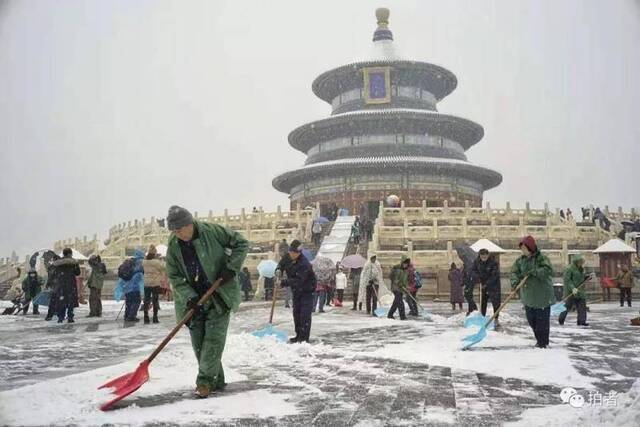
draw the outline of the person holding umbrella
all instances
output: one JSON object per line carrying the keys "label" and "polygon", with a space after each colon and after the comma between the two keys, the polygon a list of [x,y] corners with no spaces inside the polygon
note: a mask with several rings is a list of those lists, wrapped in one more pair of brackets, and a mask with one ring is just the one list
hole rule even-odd
{"label": "person holding umbrella", "polygon": [[360,279],[362,268],[351,268],[349,276],[351,281],[351,291],[353,298],[353,307],[351,311],[362,310],[362,302],[358,303],[359,295]]}
{"label": "person holding umbrella", "polygon": [[[173,232],[169,239],[166,260],[167,274],[174,291],[176,319],[182,319],[187,311],[192,309],[196,312],[187,324],[193,348],[198,364],[198,374],[196,380],[196,395],[201,398],[207,398],[213,391],[221,390],[226,386],[223,367],[221,361],[227,335],[231,312],[236,312],[240,303],[240,287],[237,282],[237,275],[243,264],[249,249],[249,243],[240,233],[220,225],[196,221],[187,209],[177,206],[171,206],[167,216],[168,229]],[[221,285],[204,304],[198,304],[199,300],[217,280],[221,280]]]}
{"label": "person holding umbrella", "polygon": [[337,299],[342,306],[344,295],[344,291],[346,287],[347,283],[347,278],[343,270],[343,266],[340,266],[335,278],[337,295]]}
{"label": "person holding umbrella", "polygon": [[312,312],[314,297],[314,293],[316,286],[316,278],[311,264],[302,253],[302,246],[300,240],[293,240],[289,246],[289,250],[286,256],[280,260],[277,269],[276,274],[282,276],[283,272],[286,273],[286,282],[285,286],[289,286],[292,292],[292,303],[293,307],[292,311],[296,336],[289,339],[289,343],[309,342],[311,326]]}

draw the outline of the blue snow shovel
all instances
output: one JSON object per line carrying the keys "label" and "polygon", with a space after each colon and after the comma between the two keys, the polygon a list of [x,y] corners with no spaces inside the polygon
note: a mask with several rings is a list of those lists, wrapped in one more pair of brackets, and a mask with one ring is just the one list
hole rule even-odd
{"label": "blue snow shovel", "polygon": [[374,313],[376,317],[385,317],[388,315],[389,307],[378,307],[375,311],[374,309]]}
{"label": "blue snow shovel", "polygon": [[500,306],[493,314],[489,320],[474,334],[469,335],[462,339],[463,345],[462,350],[467,350],[472,346],[482,341],[487,335],[487,329],[491,324],[500,312],[525,284],[529,276],[525,276],[514,290],[509,294],[505,300]]}
{"label": "blue snow shovel", "polygon": [[[388,313],[390,307],[386,307],[380,306],[375,310],[374,311],[374,316],[379,317],[386,317]],[[375,288],[375,286],[371,286],[376,296],[376,300],[377,300],[380,305],[381,303],[378,294]]]}
{"label": "blue snow shovel", "polygon": [[[573,295],[572,293],[566,297],[559,302],[552,305],[550,311],[551,311],[551,315],[556,316],[557,316],[566,311],[567,311],[567,308],[565,304]],[[590,274],[584,281],[573,289],[577,289],[581,287],[586,284],[586,282],[591,278]]]}
{"label": "blue snow shovel", "polygon": [[[482,315],[479,311],[475,311],[464,319],[464,327],[467,328],[474,326],[481,327],[486,323],[489,317]],[[479,296],[480,307],[482,307],[482,287],[480,287],[480,298]]]}
{"label": "blue snow shovel", "polygon": [[273,336],[279,341],[284,342],[288,342],[288,337],[287,333],[274,327],[273,322],[273,317],[275,308],[276,300],[276,295],[278,286],[275,284],[273,289],[273,293],[271,310],[268,324],[263,328],[253,332],[252,335],[257,337],[262,338],[269,336]]}
{"label": "blue snow shovel", "polygon": [[52,291],[47,289],[40,292],[35,298],[33,302],[34,305],[48,306],[50,302],[51,296]]}

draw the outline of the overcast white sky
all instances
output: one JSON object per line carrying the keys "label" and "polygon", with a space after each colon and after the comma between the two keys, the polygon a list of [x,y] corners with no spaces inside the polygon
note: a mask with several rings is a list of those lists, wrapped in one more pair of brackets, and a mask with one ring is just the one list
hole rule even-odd
{"label": "overcast white sky", "polygon": [[59,239],[97,233],[104,239],[110,225],[137,218],[164,215],[172,203],[205,213],[260,205],[269,210],[288,205],[287,197],[271,188],[271,179],[279,173],[303,164],[304,156],[288,146],[287,134],[300,124],[327,116],[331,108],[312,94],[310,84],[318,74],[356,58],[369,49],[375,25],[374,10],[381,5],[391,8],[390,26],[399,49],[408,56],[445,66],[458,76],[458,88],[438,106],[440,111],[469,118],[484,126],[485,138],[467,153],[470,161],[498,169],[505,177],[502,185],[484,195],[494,205],[523,206],[527,199],[534,206],[578,207],[589,203],[628,207],[640,205],[637,166],[640,161],[640,2],[631,0],[586,1],[319,1],[56,1],[0,1],[0,256],[8,256],[13,248],[21,255]]}

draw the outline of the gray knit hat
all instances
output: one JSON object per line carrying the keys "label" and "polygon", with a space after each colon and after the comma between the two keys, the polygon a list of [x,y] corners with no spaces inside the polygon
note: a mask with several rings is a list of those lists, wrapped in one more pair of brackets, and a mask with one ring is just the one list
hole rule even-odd
{"label": "gray knit hat", "polygon": [[193,223],[193,215],[186,209],[175,205],[170,207],[167,216],[167,226],[170,231],[174,231]]}

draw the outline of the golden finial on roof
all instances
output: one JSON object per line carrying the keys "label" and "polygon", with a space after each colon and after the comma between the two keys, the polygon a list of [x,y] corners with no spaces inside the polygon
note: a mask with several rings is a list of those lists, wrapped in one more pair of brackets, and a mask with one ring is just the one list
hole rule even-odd
{"label": "golden finial on roof", "polygon": [[379,8],[375,10],[377,21],[378,26],[383,28],[387,28],[389,23],[390,10],[387,8]]}

